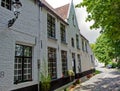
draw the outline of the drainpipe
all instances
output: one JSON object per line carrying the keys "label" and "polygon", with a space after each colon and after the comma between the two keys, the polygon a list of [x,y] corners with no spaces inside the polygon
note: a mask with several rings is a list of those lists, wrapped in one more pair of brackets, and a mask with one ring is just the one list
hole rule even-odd
{"label": "drainpipe", "polygon": [[41,13],[40,15],[41,9],[40,10],[41,6],[41,0],[37,0],[38,2],[38,57],[39,57],[37,61],[38,67],[38,91],[40,91],[40,69],[41,65],[40,67],[41,62],[41,58],[40,60],[41,56],[40,58],[41,52],[41,19],[40,21],[41,17]]}

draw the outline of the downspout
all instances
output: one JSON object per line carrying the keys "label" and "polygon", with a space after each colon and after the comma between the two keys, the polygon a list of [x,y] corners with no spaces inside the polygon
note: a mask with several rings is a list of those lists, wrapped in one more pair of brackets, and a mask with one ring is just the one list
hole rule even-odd
{"label": "downspout", "polygon": [[37,0],[38,4],[38,58],[37,62],[38,66],[38,91],[40,91],[40,69],[41,65],[40,67],[41,61],[41,56],[40,58],[41,52],[41,19],[40,21],[41,17],[41,13],[40,15],[41,9],[40,10],[41,6],[41,0]]}

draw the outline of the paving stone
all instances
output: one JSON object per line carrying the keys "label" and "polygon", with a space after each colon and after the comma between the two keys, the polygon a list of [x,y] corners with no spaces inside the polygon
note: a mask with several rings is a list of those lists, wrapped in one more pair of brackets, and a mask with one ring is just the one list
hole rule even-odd
{"label": "paving stone", "polygon": [[97,75],[96,75],[87,81],[82,83],[73,90],[75,91],[120,91],[120,71],[116,70],[118,69],[114,69],[100,68],[96,68],[101,71],[101,73]]}

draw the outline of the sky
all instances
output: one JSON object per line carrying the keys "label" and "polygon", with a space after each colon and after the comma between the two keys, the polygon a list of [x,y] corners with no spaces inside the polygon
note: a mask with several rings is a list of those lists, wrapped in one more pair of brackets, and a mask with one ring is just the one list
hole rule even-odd
{"label": "sky", "polygon": [[[95,43],[96,39],[100,34],[99,35],[99,30],[90,30],[89,26],[90,28],[90,24],[91,26],[93,22],[85,22],[86,16],[87,18],[87,13],[85,8],[76,8],[75,11],[76,9],[76,14],[78,22],[78,25],[80,29],[81,34],[86,38],[88,39],[90,43]],[[54,8],[56,8],[62,6],[71,2],[71,0],[45,0]],[[74,4],[74,5],[78,4],[83,0],[73,0]]]}

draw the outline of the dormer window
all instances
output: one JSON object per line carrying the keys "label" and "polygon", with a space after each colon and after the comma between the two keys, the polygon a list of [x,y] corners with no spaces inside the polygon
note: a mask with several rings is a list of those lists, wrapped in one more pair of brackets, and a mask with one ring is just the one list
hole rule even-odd
{"label": "dormer window", "polygon": [[1,6],[7,8],[5,9],[11,10],[11,2],[13,1],[9,0],[1,0]]}

